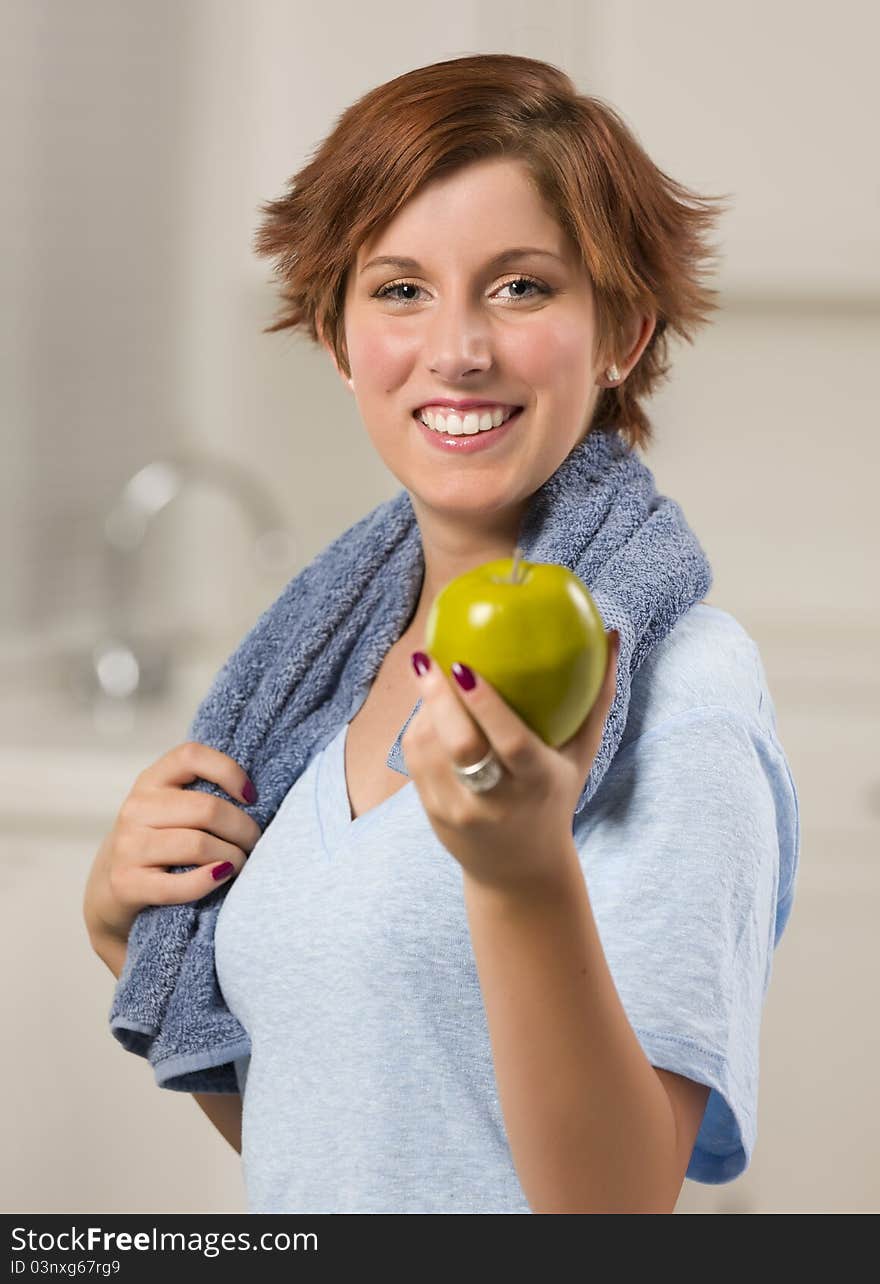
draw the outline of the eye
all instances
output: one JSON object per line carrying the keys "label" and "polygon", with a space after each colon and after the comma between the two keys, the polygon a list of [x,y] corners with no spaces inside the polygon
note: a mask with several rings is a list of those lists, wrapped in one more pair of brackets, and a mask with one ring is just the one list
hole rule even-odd
{"label": "eye", "polygon": [[[404,289],[411,289],[420,290],[421,288],[413,282],[404,280],[387,284],[371,297],[387,299],[393,302],[406,306],[417,301],[411,298],[403,298],[394,292]],[[547,295],[553,292],[547,287],[529,277],[519,276],[506,282],[499,288],[504,289],[514,285],[524,284],[529,286],[540,294]],[[515,294],[510,301],[517,302],[533,298],[534,294]]]}

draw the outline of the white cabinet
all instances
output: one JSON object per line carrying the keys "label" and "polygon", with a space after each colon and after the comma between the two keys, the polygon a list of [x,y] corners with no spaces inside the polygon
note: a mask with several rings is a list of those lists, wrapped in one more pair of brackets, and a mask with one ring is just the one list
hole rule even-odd
{"label": "white cabinet", "polygon": [[2,1024],[7,1037],[0,1089],[6,1109],[0,1205],[7,1212],[31,1213],[246,1211],[239,1158],[189,1094],[157,1088],[149,1062],[124,1050],[109,1031],[108,1015],[116,979],[90,949],[81,914],[84,886],[101,833],[84,824],[75,838],[0,830],[2,897],[8,911],[0,941],[0,966],[3,972]]}
{"label": "white cabinet", "polygon": [[696,0],[669,0],[660,6],[643,0],[557,0],[537,13],[528,0],[491,0],[479,8],[480,34],[492,48],[502,23],[509,51],[541,57],[550,49],[584,93],[601,96],[620,112],[653,161],[671,177],[705,195],[730,194],[730,207],[720,226],[721,281],[725,294],[758,296],[766,300],[846,298],[871,302],[880,291],[880,245],[876,167],[864,162],[873,145],[872,123],[880,116],[880,85],[875,70],[880,21],[876,6],[845,0],[833,6],[805,5],[792,0],[740,0],[736,5],[705,5]]}
{"label": "white cabinet", "polygon": [[876,1067],[880,1053],[880,1032],[877,1021],[877,924],[880,913],[880,872],[876,862],[877,842],[808,830],[803,835],[801,869],[793,912],[775,959],[763,1020],[757,1142],[751,1166],[739,1180],[714,1188],[686,1182],[677,1208],[678,1212],[877,1212],[880,1202],[876,1160],[880,1150],[880,1129],[876,1109]]}
{"label": "white cabinet", "polygon": [[0,892],[6,912],[0,940],[0,968],[5,979],[0,1006],[7,1051],[0,1070],[0,1093],[8,1109],[4,1121],[4,1163],[0,1172],[0,1205],[6,1212],[133,1212],[244,1211],[246,1206],[239,1158],[189,1094],[158,1088],[149,1062],[125,1050],[111,1034],[108,1019],[116,979],[91,949],[81,912],[85,886],[95,853],[138,773],[185,737],[187,720],[221,661],[215,656],[178,673],[172,700],[148,708],[127,727],[100,731],[87,711],[75,709],[48,677],[54,667],[34,641],[39,683],[3,655],[0,697],[5,716],[0,730]]}

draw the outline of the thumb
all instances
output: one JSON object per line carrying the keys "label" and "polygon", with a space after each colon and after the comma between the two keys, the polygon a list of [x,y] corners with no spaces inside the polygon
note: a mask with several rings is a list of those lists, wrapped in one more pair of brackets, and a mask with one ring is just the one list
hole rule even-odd
{"label": "thumb", "polygon": [[614,629],[608,632],[607,636],[609,645],[605,673],[602,685],[593,708],[588,716],[589,720],[595,713],[599,722],[598,729],[600,740],[608,714],[613,703],[616,690],[617,666],[620,648],[620,636],[618,630]]}
{"label": "thumb", "polygon": [[617,659],[619,654],[620,638],[617,630],[611,630],[607,635],[609,643],[606,668],[602,684],[594,702],[579,729],[568,743],[584,772],[588,774],[602,741],[605,726],[614,698],[616,689]]}

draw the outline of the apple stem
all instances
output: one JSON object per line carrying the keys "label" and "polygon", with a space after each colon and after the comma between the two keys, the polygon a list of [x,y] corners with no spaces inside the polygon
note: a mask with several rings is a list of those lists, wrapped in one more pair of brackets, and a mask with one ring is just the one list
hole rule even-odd
{"label": "apple stem", "polygon": [[491,578],[494,583],[505,583],[512,584],[525,582],[526,577],[526,573],[520,562],[523,551],[522,547],[517,545],[515,548],[510,572],[507,577],[493,575]]}
{"label": "apple stem", "polygon": [[516,545],[514,552],[513,563],[511,571],[510,582],[517,583],[526,577],[519,575],[519,568],[520,560],[523,551],[521,546]]}

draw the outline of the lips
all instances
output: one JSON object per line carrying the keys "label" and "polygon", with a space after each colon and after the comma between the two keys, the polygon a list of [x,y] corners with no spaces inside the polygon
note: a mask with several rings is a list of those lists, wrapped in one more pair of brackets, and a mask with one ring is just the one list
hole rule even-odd
{"label": "lips", "polygon": [[522,409],[521,405],[514,403],[506,403],[470,400],[459,403],[446,402],[441,399],[440,400],[423,403],[412,412],[417,415],[428,409],[436,409],[442,412],[464,414],[470,411],[493,411],[499,408],[506,413],[515,409]]}
{"label": "lips", "polygon": [[520,408],[498,426],[487,430],[474,433],[449,434],[444,432],[439,432],[422,422],[417,414],[412,415],[419,430],[431,448],[447,454],[469,454],[493,448],[495,443],[502,442],[516,425],[524,409]]}

